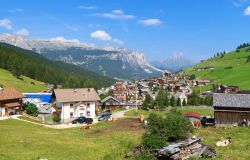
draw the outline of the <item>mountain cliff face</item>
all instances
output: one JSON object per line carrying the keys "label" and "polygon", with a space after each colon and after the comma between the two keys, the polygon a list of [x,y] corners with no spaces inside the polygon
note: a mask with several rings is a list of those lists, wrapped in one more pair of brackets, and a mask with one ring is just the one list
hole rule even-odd
{"label": "mountain cliff face", "polygon": [[77,41],[79,40],[72,39],[74,40],[67,40],[62,37],[59,37],[47,40],[43,39],[34,39],[15,36],[7,34],[0,35],[0,41],[7,43],[26,49],[34,51],[45,56],[50,59],[64,62],[75,65],[80,66],[94,72],[107,76],[120,79],[132,79],[136,77],[139,78],[146,78],[159,75],[163,71],[153,66],[147,61],[142,52],[131,51],[127,49],[123,48],[106,47],[102,48],[95,47],[91,45]]}
{"label": "mountain cliff face", "polygon": [[162,62],[150,62],[154,65],[162,69],[166,69],[171,71],[174,72],[181,70],[186,69],[191,66],[195,64],[195,63],[191,61],[191,60],[187,58],[181,53],[175,53],[171,55],[164,61]]}

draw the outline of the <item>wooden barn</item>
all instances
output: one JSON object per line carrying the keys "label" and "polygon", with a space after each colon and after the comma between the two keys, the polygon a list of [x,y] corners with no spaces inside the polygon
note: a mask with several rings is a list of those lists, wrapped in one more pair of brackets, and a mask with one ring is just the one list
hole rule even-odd
{"label": "wooden barn", "polygon": [[105,98],[101,101],[102,105],[102,109],[105,110],[113,110],[117,109],[120,105],[120,101],[115,98],[111,96],[109,96]]}
{"label": "wooden barn", "polygon": [[237,125],[242,122],[245,121],[250,122],[250,94],[238,94],[220,93],[214,93],[213,96],[214,115],[215,119],[215,123],[218,125]]}

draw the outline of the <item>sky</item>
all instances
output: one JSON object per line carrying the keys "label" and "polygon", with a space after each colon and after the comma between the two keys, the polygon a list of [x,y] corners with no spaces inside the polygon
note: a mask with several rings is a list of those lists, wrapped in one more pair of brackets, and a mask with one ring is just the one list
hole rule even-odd
{"label": "sky", "polygon": [[1,0],[0,19],[0,33],[7,33],[36,38],[50,39],[55,38],[63,40],[67,39],[80,41],[98,46],[105,46],[109,45],[119,47],[124,47],[129,49],[143,52],[148,60],[153,61],[157,60],[162,61],[172,54],[179,53],[194,61],[208,58],[221,51],[229,51],[235,49],[239,44],[250,41],[250,0],[34,0]]}

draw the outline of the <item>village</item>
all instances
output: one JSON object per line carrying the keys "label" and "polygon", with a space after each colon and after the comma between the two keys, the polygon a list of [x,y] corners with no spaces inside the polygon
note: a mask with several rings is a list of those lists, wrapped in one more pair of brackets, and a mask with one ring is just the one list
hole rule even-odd
{"label": "village", "polygon": [[[214,127],[218,128],[225,127],[245,127],[250,126],[250,108],[250,91],[242,90],[237,86],[230,86],[219,84],[214,84],[214,89],[209,91],[199,92],[192,89],[195,87],[199,87],[213,84],[211,79],[197,79],[189,75],[180,75],[169,72],[165,72],[161,76],[146,80],[147,79],[137,80],[134,82],[126,82],[118,81],[108,88],[103,88],[97,91],[93,88],[69,88],[65,89],[58,85],[56,90],[53,85],[48,85],[47,90],[37,93],[22,93],[12,87],[0,88],[0,120],[4,120],[12,118],[26,122],[36,124],[55,129],[60,129],[80,127],[81,130],[90,129],[92,125],[102,122],[108,122],[115,123],[121,119],[128,118],[126,115],[133,113],[133,117],[138,119],[141,124],[136,123],[132,126],[140,125],[146,127],[148,122],[148,116],[146,112],[152,112],[163,111],[170,107],[175,108],[184,109],[183,115],[189,120],[195,129],[201,129],[204,127]],[[176,159],[192,156],[203,155],[206,150],[206,156],[212,157],[216,157],[216,151],[211,147],[200,145],[201,139],[195,137],[174,145],[176,151],[172,151],[172,147],[159,150],[158,156],[170,157]],[[159,108],[163,105],[158,101],[162,96],[162,90],[165,94],[170,103],[163,104],[168,108]],[[193,103],[194,95],[198,96],[202,102],[209,96],[211,101],[207,103],[197,103],[198,106]],[[213,114],[208,115],[197,112],[201,108],[213,108]],[[177,147],[186,144],[186,150],[193,150],[195,146],[197,151],[189,153]],[[222,141],[222,146],[230,145],[231,141],[225,137]],[[136,147],[131,155],[138,155]],[[146,104],[149,96],[152,103]],[[129,122],[127,125],[131,125]]]}

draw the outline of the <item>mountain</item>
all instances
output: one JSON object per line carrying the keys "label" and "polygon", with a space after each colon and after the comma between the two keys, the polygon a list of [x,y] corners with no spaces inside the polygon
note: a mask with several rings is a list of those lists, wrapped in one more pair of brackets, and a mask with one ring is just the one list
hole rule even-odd
{"label": "mountain", "polygon": [[[210,78],[214,80],[214,83],[219,83],[229,85],[239,85],[241,89],[246,90],[250,90],[250,48],[249,46],[247,47],[239,48],[235,51],[230,52],[222,54],[204,61],[189,68],[182,73],[187,74],[195,74],[197,79],[198,78]],[[198,68],[210,67],[208,66],[212,66],[216,68],[213,70],[207,70],[197,71],[193,69]]]}
{"label": "mountain", "polygon": [[109,86],[114,83],[114,79],[111,79],[93,72],[88,71],[80,67],[62,62],[58,61],[53,61],[48,59],[43,56],[33,52],[29,50],[27,50],[17,47],[4,43],[0,43],[0,68],[10,71],[14,77],[19,78],[23,76],[29,77],[29,78],[43,82],[52,84],[61,85],[66,88],[69,87],[90,87],[99,88]]}
{"label": "mountain", "polygon": [[164,61],[160,62],[161,61],[152,61],[151,63],[155,66],[164,70],[169,70],[173,72],[176,72],[180,70],[186,69],[191,66],[195,64],[195,63],[191,61],[191,60],[187,58],[181,53],[175,53],[170,56]]}
{"label": "mountain", "polygon": [[91,71],[107,76],[114,78],[123,79],[132,79],[136,76],[138,78],[146,78],[159,75],[164,71],[153,66],[147,61],[142,52],[133,51],[123,48],[117,48],[108,46],[102,48],[93,46],[86,43],[79,42],[78,40],[67,40],[61,37],[50,39],[35,39],[17,36],[12,35],[8,34],[4,34],[0,36],[0,41],[7,43],[29,50],[31,50],[45,56],[50,59],[54,60],[61,61],[79,66]]}

